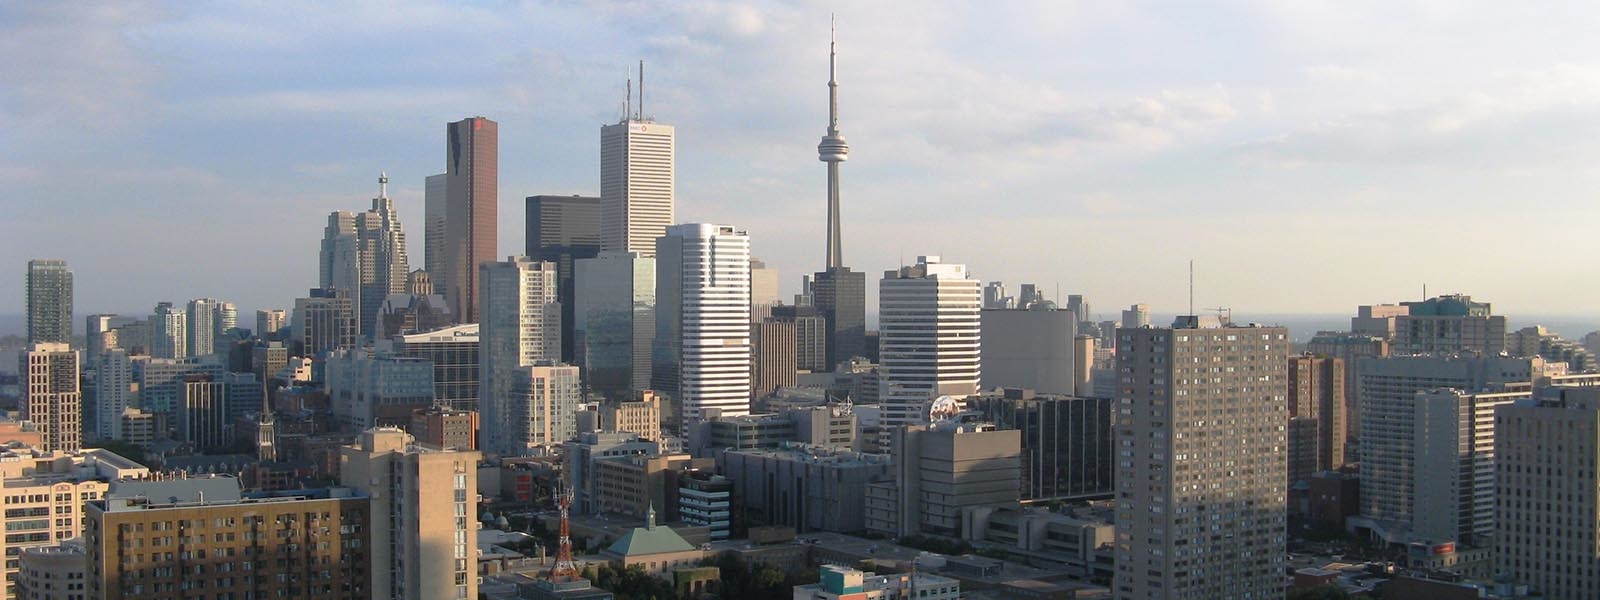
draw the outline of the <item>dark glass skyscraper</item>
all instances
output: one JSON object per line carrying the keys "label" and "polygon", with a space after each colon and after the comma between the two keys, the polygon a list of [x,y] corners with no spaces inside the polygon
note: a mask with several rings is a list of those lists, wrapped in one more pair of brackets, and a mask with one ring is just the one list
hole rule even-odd
{"label": "dark glass skyscraper", "polygon": [[849,267],[834,267],[815,274],[812,286],[813,302],[818,311],[827,320],[826,347],[826,360],[829,369],[835,368],[841,362],[866,354],[865,341],[865,273],[852,271]]}
{"label": "dark glass skyscraper", "polygon": [[525,254],[536,260],[556,263],[558,274],[557,290],[562,312],[561,336],[561,358],[564,363],[575,364],[574,347],[575,304],[574,265],[575,260],[597,257],[600,249],[600,197],[539,195],[526,198]]}
{"label": "dark glass skyscraper", "polygon": [[27,343],[70,343],[72,338],[73,292],[73,275],[63,260],[35,259],[29,261],[26,281]]}
{"label": "dark glass skyscraper", "polygon": [[498,123],[483,117],[474,117],[447,124],[447,141],[444,274],[434,279],[460,323],[476,323],[479,317],[478,266],[485,262],[494,262],[497,250]]}
{"label": "dark glass skyscraper", "polygon": [[1109,498],[1113,493],[1114,445],[1111,427],[1112,399],[1033,394],[1029,390],[1005,389],[1001,394],[985,394],[974,401],[985,419],[1002,429],[1021,430],[1023,497],[1031,500]]}

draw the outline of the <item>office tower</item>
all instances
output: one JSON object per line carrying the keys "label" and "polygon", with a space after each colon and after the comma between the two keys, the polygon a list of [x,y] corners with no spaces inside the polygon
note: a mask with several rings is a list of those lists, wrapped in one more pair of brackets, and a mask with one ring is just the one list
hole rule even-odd
{"label": "office tower", "polygon": [[1111,397],[1112,395],[1099,394],[1094,390],[1093,379],[1096,368],[1096,358],[1098,343],[1097,338],[1086,334],[1079,334],[1074,337],[1073,354],[1073,375],[1075,390],[1085,396],[1098,397]]}
{"label": "office tower", "polygon": [[1418,393],[1415,399],[1412,496],[1415,507],[1408,532],[1414,539],[1432,542],[1458,542],[1458,547],[1487,547],[1496,533],[1495,518],[1496,491],[1495,480],[1495,416],[1497,408],[1531,397],[1528,386],[1517,385],[1512,390],[1469,392],[1453,389],[1434,389]]}
{"label": "office tower", "polygon": [[387,523],[370,517],[369,508],[374,499],[350,487],[242,494],[237,478],[210,476],[157,481],[114,481],[106,498],[86,503],[84,535],[87,552],[87,598],[262,598],[352,600],[373,598],[370,580],[389,577],[388,570],[373,564],[371,559],[383,549],[371,542]]}
{"label": "office tower", "polygon": [[467,324],[421,333],[395,336],[380,344],[380,348],[387,346],[394,355],[424,359],[432,363],[434,372],[434,401],[436,405],[456,410],[477,410],[479,403],[480,351],[479,324]]}
{"label": "office tower", "polygon": [[890,435],[891,472],[889,480],[868,484],[866,492],[866,529],[897,537],[922,534],[956,537],[962,535],[963,513],[972,509],[1016,506],[1020,498],[1021,432],[1016,430],[997,430],[990,424],[938,421],[929,426],[911,425],[893,429]]}
{"label": "office tower", "polygon": [[753,258],[750,261],[752,305],[751,315],[752,323],[758,323],[770,315],[773,307],[782,304],[779,293],[779,273],[777,269],[767,267],[763,261]]}
{"label": "office tower", "polygon": [[138,387],[137,399],[140,408],[147,412],[174,415],[181,405],[184,393],[183,382],[189,377],[195,375],[206,375],[216,379],[222,378],[225,371],[221,365],[183,359],[144,359],[136,359],[134,377]]}
{"label": "office tower", "polygon": [[256,311],[256,336],[263,340],[272,340],[277,339],[280,333],[287,323],[287,311],[280,309],[264,309]]}
{"label": "office tower", "polygon": [[95,433],[97,438],[103,440],[122,439],[120,415],[133,404],[134,392],[134,374],[133,363],[127,351],[120,348],[112,348],[99,353],[93,366],[96,370],[95,384]]}
{"label": "office tower", "polygon": [[772,321],[793,324],[795,329],[796,352],[796,369],[809,372],[828,372],[832,370],[827,360],[826,351],[826,339],[828,332],[828,323],[815,306],[777,306],[772,309]]}
{"label": "office tower", "polygon": [[529,365],[523,365],[499,372],[498,377],[509,380],[507,393],[495,404],[496,420],[485,420],[483,424],[484,450],[505,456],[549,455],[554,448],[576,435],[576,414],[582,402],[582,384],[577,367],[542,360]]}
{"label": "office tower", "polygon": [[675,131],[673,126],[656,123],[653,118],[646,117],[642,109],[643,86],[641,81],[639,112],[601,129],[601,246],[603,251],[634,252],[646,257],[655,256],[655,240],[667,234],[666,229],[675,222]]}
{"label": "office tower", "polygon": [[479,265],[493,261],[497,251],[498,123],[483,117],[472,117],[448,124],[444,245],[445,260],[441,273],[428,269],[460,323],[473,323],[479,320]]}
{"label": "office tower", "polygon": [[1005,309],[1014,308],[1014,299],[1006,295],[1006,288],[1003,282],[996,281],[987,283],[984,287],[983,292],[984,296],[983,305],[983,309]]}
{"label": "office tower", "polygon": [[1139,303],[1131,305],[1129,309],[1122,311],[1122,322],[1121,324],[1123,328],[1136,328],[1145,327],[1150,325],[1150,308],[1148,304]]}
{"label": "office tower", "polygon": [[1494,357],[1504,351],[1507,329],[1505,315],[1491,315],[1490,303],[1474,302],[1468,295],[1445,295],[1418,302],[1404,302],[1409,314],[1395,316],[1395,329],[1392,354],[1399,355],[1469,352]]}
{"label": "office tower", "polygon": [[1032,390],[1009,388],[983,393],[969,404],[980,413],[984,421],[991,422],[999,429],[1021,431],[1022,498],[1033,501],[1108,498],[1112,496],[1115,466],[1114,439],[1112,426],[1113,400],[1109,398],[1088,398],[1046,394],[1037,396]]}
{"label": "office tower", "polygon": [[359,288],[359,262],[358,249],[355,243],[356,229],[354,213],[347,211],[334,211],[329,214],[323,237],[320,241],[319,257],[319,287],[326,289],[331,288],[345,290],[354,295]]}
{"label": "office tower", "polygon": [[251,372],[264,382],[278,378],[279,373],[287,367],[289,360],[289,351],[283,342],[260,342],[251,348]]}
{"label": "office tower", "polygon": [[1282,427],[1288,421],[1286,364],[1291,345],[1286,328],[1223,326],[1207,317],[1180,317],[1171,328],[1119,329],[1116,363],[1123,376],[1119,385],[1117,426],[1119,447],[1115,592],[1117,599],[1171,598],[1282,598],[1286,536],[1286,437]]}
{"label": "office tower", "polygon": [[884,370],[880,397],[883,425],[926,423],[929,403],[936,397],[947,395],[963,397],[976,393],[980,379],[981,281],[968,276],[965,265],[945,263],[937,256],[920,256],[916,265],[886,272],[880,283],[880,362]]}
{"label": "office tower", "polygon": [[437,293],[443,293],[446,258],[445,241],[448,189],[448,179],[447,174],[443,173],[426,177],[425,183],[424,248],[424,269],[434,281]]}
{"label": "office tower", "polygon": [[1351,333],[1362,334],[1380,337],[1387,340],[1395,338],[1398,317],[1410,315],[1410,308],[1406,305],[1381,304],[1358,306],[1358,315],[1351,318]]}
{"label": "office tower", "polygon": [[1548,598],[1591,598],[1600,596],[1600,574],[1595,567],[1600,558],[1600,529],[1594,525],[1600,500],[1600,480],[1600,394],[1593,388],[1561,388],[1557,396],[1536,401],[1530,400],[1499,408],[1495,415],[1495,474],[1497,531],[1494,541],[1493,572],[1534,588]]}
{"label": "office tower", "polygon": [[[1090,321],[1092,314],[1085,298],[1081,295],[1068,295],[1067,309],[1075,314],[1080,323]],[[1044,301],[1043,297],[1032,284],[1023,284],[1023,296],[1030,299],[1026,305],[1019,303],[1019,308],[1023,308],[1035,302]]]}
{"label": "office tower", "polygon": [[20,403],[22,418],[32,422],[43,435],[43,450],[63,452],[76,452],[81,446],[82,438],[79,369],[79,356],[67,343],[46,342],[29,345],[19,357],[19,372],[23,379],[23,396]]}
{"label": "office tower", "polygon": [[45,342],[72,343],[73,291],[73,275],[63,260],[34,259],[29,261],[26,279],[27,340],[29,344]]}
{"label": "office tower", "polygon": [[562,305],[561,360],[568,363],[576,363],[574,329],[576,323],[575,310],[575,261],[597,257],[600,250],[600,199],[595,197],[538,195],[526,197],[526,256],[535,260],[556,263],[558,297]]}
{"label": "office tower", "polygon": [[980,318],[982,337],[980,351],[982,368],[981,389],[1003,387],[1024,388],[1047,394],[1074,395],[1077,391],[1074,376],[1074,344],[1077,323],[1071,312],[1050,308],[1046,305],[1037,304],[1030,310],[982,310]]}
{"label": "office tower", "polygon": [[574,320],[575,358],[591,391],[605,398],[616,399],[627,398],[650,387],[651,371],[651,344],[656,332],[656,259],[632,252],[603,252],[595,258],[576,260]]}
{"label": "office tower", "polygon": [[170,302],[159,302],[151,317],[150,356],[154,358],[170,358],[179,359],[191,356],[188,347],[188,325],[186,312],[177,308]]}
{"label": "office tower", "polygon": [[238,327],[238,317],[237,308],[234,303],[224,301],[217,304],[216,324],[216,330],[215,337],[219,342],[229,335],[230,331]]}
{"label": "office tower", "polygon": [[[1346,426],[1345,362],[1338,358],[1322,358],[1311,356],[1290,357],[1288,364],[1288,385],[1289,417],[1311,419],[1316,422],[1310,428],[1311,439],[1303,441],[1302,446],[1312,449],[1314,456],[1309,471],[1291,469],[1290,482],[1309,478],[1314,472],[1339,469],[1344,465],[1345,445],[1348,434]],[[1296,446],[1296,440],[1291,438],[1289,445]],[[1290,437],[1296,437],[1291,430]]]}
{"label": "office tower", "polygon": [[177,441],[188,444],[197,452],[215,451],[231,445],[233,441],[233,424],[229,418],[230,411],[227,386],[225,382],[207,375],[192,375],[183,379],[181,400],[176,415]]}
{"label": "office tower", "polygon": [[350,294],[344,289],[311,289],[306,297],[296,299],[294,309],[294,333],[299,346],[296,355],[307,357],[319,357],[324,353],[335,349],[355,347],[358,334]]}
{"label": "office tower", "polygon": [[414,412],[434,406],[434,365],[424,359],[382,353],[372,356],[361,350],[340,350],[331,354],[325,362],[324,373],[325,387],[334,416],[346,431],[359,431],[378,426],[403,426],[409,423]]}
{"label": "office tower", "polygon": [[86,318],[84,359],[86,365],[92,367],[98,364],[98,357],[101,353],[110,348],[119,347],[117,332],[111,321],[118,316],[113,314],[96,314]]}
{"label": "office tower", "polygon": [[1367,357],[1382,358],[1390,355],[1390,343],[1387,338],[1366,334],[1330,331],[1320,331],[1308,341],[1306,350],[1311,355],[1343,359],[1345,367],[1346,419],[1347,438],[1352,439],[1360,438],[1360,409],[1361,403],[1360,370],[1363,364],[1360,358]]}
{"label": "office tower", "polygon": [[187,306],[186,319],[187,347],[189,356],[208,356],[216,352],[217,327],[216,322],[220,301],[209,298],[191,300]]}
{"label": "office tower", "polygon": [[380,193],[372,201],[372,209],[359,213],[340,211],[332,212],[325,230],[319,262],[321,271],[320,288],[344,291],[349,295],[358,335],[370,336],[374,330],[378,309],[390,294],[405,293],[409,267],[404,232],[392,202],[386,195],[387,176],[379,175]]}
{"label": "office tower", "polygon": [[481,446],[495,452],[511,442],[499,436],[511,415],[511,396],[517,370],[544,361],[557,361],[560,354],[560,307],[557,297],[557,271],[554,263],[531,260],[526,257],[509,257],[505,262],[487,262],[480,266],[479,293],[483,303],[480,324],[480,400],[478,406],[485,428]]}
{"label": "office tower", "polygon": [[370,535],[370,598],[390,600],[477,599],[477,554],[473,537],[478,526],[476,497],[478,452],[441,450],[414,444],[412,436],[396,428],[374,428],[361,433],[357,445],[341,448],[341,483],[372,495]]}
{"label": "office tower", "polygon": [[1544,360],[1537,358],[1394,356],[1380,359],[1361,358],[1361,441],[1359,448],[1361,487],[1361,514],[1393,529],[1411,522],[1414,514],[1414,491],[1418,393],[1439,388],[1450,388],[1475,391],[1513,382],[1531,382],[1543,374]]}
{"label": "office tower", "polygon": [[652,388],[665,393],[681,408],[679,415],[686,421],[702,418],[704,409],[719,408],[725,417],[749,413],[751,382],[749,235],[731,226],[699,223],[670,226],[656,244],[657,272],[657,330],[653,348]]}
{"label": "office tower", "polygon": [[811,286],[811,301],[826,322],[825,365],[820,371],[830,371],[840,363],[857,356],[867,356],[865,334],[865,273],[853,271],[846,267],[838,267],[814,274]]}
{"label": "office tower", "polygon": [[761,398],[776,392],[778,388],[795,385],[797,374],[795,324],[791,322],[782,322],[772,318],[752,325],[753,362],[752,375],[753,397]]}

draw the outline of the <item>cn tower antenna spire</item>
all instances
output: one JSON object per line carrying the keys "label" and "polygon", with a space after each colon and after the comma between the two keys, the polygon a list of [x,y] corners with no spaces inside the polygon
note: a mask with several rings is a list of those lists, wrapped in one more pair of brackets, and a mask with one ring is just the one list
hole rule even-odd
{"label": "cn tower antenna spire", "polygon": [[840,219],[840,198],[839,165],[848,159],[849,148],[838,127],[838,98],[836,20],[830,16],[829,75],[829,122],[826,134],[818,145],[819,160],[828,164],[828,211],[826,265],[825,271],[843,267]]}

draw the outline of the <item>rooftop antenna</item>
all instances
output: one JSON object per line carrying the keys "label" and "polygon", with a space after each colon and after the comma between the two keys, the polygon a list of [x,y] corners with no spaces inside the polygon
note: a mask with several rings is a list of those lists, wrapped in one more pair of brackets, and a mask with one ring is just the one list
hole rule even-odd
{"label": "rooftop antenna", "polygon": [[627,93],[625,103],[624,121],[628,121],[633,112],[632,93],[632,77],[630,73],[626,79],[627,83]]}
{"label": "rooftop antenna", "polygon": [[641,58],[639,62],[639,70],[638,74],[639,78],[639,99],[637,109],[638,120],[643,122],[643,98],[644,78],[643,74],[644,68],[644,62]]}
{"label": "rooftop antenna", "polygon": [[380,191],[379,198],[387,198],[386,188],[388,181],[388,179],[385,172],[380,172],[380,176],[379,180],[380,186]]}
{"label": "rooftop antenna", "polygon": [[1194,262],[1191,258],[1189,262],[1189,315],[1195,315],[1194,304]]}

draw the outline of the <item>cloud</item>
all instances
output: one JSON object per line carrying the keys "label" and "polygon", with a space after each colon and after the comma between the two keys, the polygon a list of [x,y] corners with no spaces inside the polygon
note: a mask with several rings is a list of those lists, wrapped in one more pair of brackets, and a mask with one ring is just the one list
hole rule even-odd
{"label": "cloud", "polygon": [[0,4],[0,73],[0,130],[0,147],[35,148],[60,141],[61,134],[82,134],[128,126],[145,108],[150,99],[149,88],[161,79],[161,70],[149,61],[132,30],[164,17],[164,12],[144,2],[95,3],[48,3],[16,2]]}

